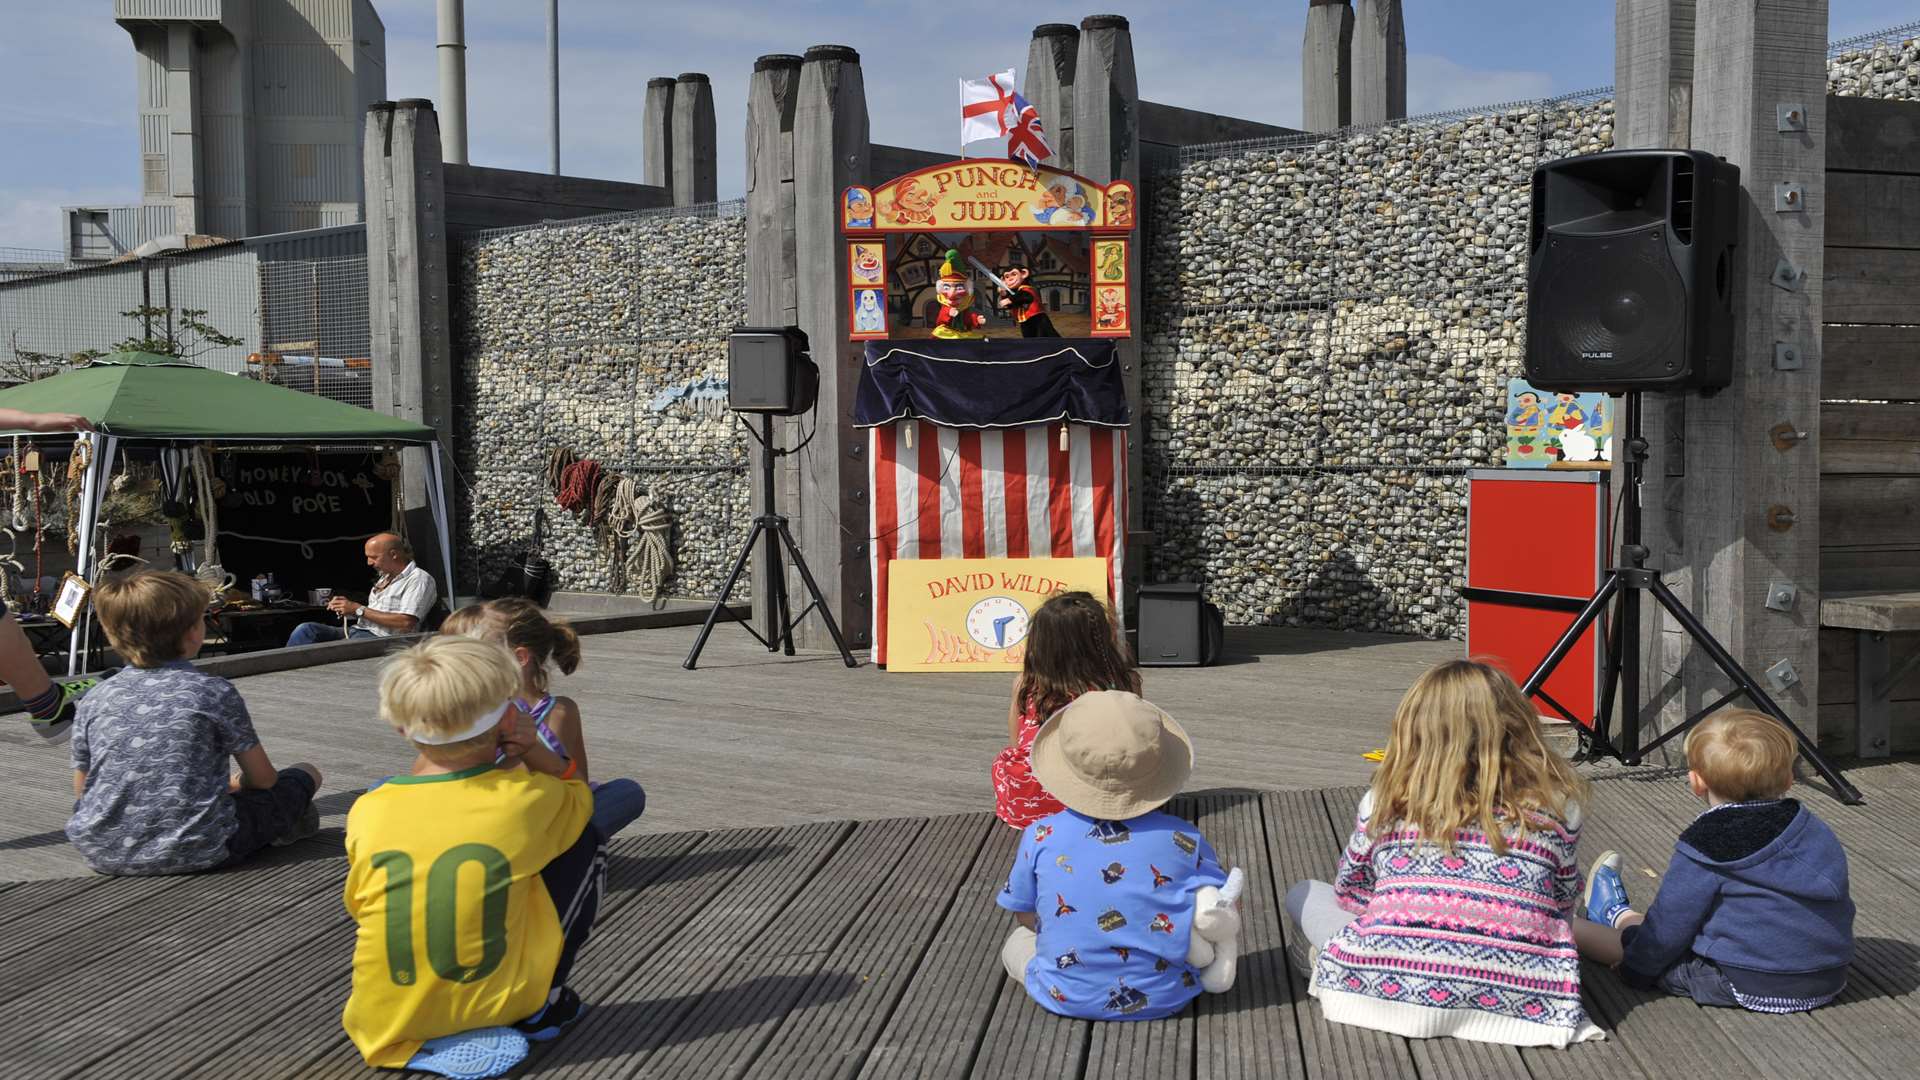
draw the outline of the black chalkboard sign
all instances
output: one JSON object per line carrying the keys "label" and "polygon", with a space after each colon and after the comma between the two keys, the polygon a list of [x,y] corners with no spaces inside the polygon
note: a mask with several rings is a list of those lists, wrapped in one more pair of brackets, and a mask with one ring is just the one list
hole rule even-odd
{"label": "black chalkboard sign", "polygon": [[391,526],[391,483],[376,474],[379,454],[322,452],[223,453],[216,470],[226,488],[219,500],[219,548],[224,567],[236,576],[236,587],[246,591],[255,574],[272,573],[292,599],[303,599],[307,590],[321,586],[364,595],[375,576],[364,560],[364,539]]}

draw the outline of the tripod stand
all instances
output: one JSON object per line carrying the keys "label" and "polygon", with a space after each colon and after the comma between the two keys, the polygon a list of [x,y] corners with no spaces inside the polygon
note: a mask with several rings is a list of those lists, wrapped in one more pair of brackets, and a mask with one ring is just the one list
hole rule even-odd
{"label": "tripod stand", "polygon": [[[788,518],[776,512],[774,461],[776,457],[792,451],[774,449],[771,414],[761,414],[761,431],[755,436],[761,447],[762,512],[754,518],[752,528],[736,559],[722,589],[682,667],[692,671],[714,627],[723,614],[742,625],[772,653],[783,649],[787,656],[795,655],[793,629],[811,610],[817,609],[847,668],[857,667],[857,662],[849,653],[832,613],[790,532]],[[726,610],[728,599],[754,552],[756,542],[765,537],[767,564],[765,634]],[[782,549],[789,555],[811,597],[811,602],[796,614],[789,616],[790,605],[782,560]]]}
{"label": "tripod stand", "polygon": [[[1648,444],[1641,434],[1642,405],[1639,391],[1628,391],[1622,412],[1623,430],[1619,445],[1625,454],[1626,489],[1623,494],[1622,537],[1616,565],[1607,568],[1599,588],[1521,688],[1524,696],[1540,698],[1572,723],[1581,721],[1544,691],[1543,684],[1617,595],[1618,603],[1611,625],[1602,671],[1601,697],[1591,734],[1594,754],[1606,753],[1629,765],[1638,764],[1647,754],[1687,732],[1712,713],[1745,695],[1755,707],[1775,718],[1791,732],[1802,756],[1846,804],[1860,804],[1863,798],[1728,651],[1661,580],[1657,569],[1644,566],[1649,553],[1641,541],[1640,485]],[[1639,690],[1639,644],[1641,599],[1644,590],[1669,614],[1733,684],[1735,688],[1642,747],[1640,743]],[[1617,690],[1622,704],[1621,744],[1615,746],[1607,735]]]}

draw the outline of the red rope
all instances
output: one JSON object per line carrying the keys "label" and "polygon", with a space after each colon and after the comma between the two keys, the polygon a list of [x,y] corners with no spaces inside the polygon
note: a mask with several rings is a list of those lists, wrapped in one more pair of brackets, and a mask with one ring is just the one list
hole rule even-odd
{"label": "red rope", "polygon": [[600,480],[601,467],[596,461],[582,460],[567,465],[561,475],[560,488],[556,495],[556,502],[564,509],[577,513],[590,511],[592,498]]}

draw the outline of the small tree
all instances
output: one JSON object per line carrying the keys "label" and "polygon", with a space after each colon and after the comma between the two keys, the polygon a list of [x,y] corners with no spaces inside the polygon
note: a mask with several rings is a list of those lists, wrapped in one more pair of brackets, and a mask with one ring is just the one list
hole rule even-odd
{"label": "small tree", "polygon": [[138,334],[123,339],[104,349],[83,349],[68,353],[46,353],[20,348],[17,331],[13,336],[11,362],[0,361],[0,379],[17,383],[36,380],[67,366],[77,366],[117,351],[141,351],[191,361],[215,349],[243,345],[244,340],[225,333],[206,321],[207,310],[143,305],[119,314],[139,324]]}

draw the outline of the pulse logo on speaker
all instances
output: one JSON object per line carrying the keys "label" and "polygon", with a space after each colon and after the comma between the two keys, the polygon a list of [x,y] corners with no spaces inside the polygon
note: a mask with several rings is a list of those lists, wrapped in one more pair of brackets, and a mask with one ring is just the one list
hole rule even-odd
{"label": "pulse logo on speaker", "polygon": [[1580,354],[1583,359],[1594,360],[1612,360],[1616,354],[1612,351],[1584,351]]}

